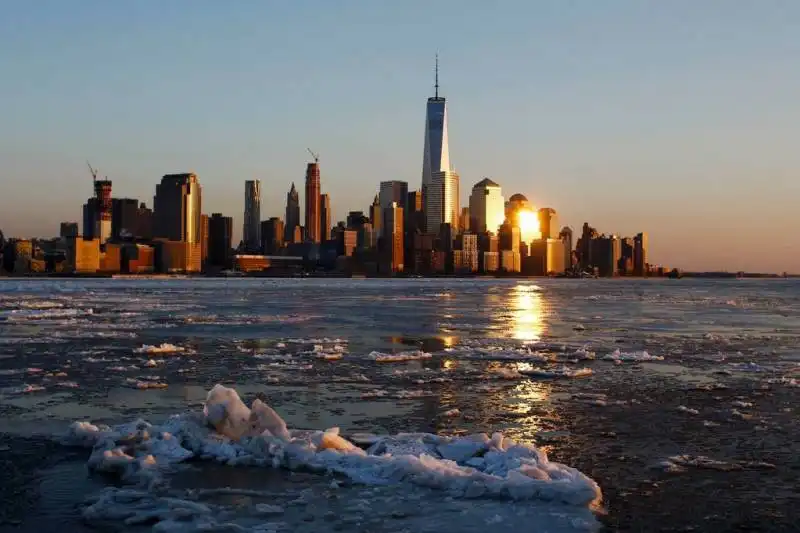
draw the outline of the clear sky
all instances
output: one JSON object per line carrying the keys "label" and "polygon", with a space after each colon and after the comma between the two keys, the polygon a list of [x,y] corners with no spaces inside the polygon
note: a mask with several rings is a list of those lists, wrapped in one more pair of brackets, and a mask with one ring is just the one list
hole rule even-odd
{"label": "clear sky", "polygon": [[402,179],[417,187],[421,178],[425,100],[432,92],[434,52],[441,55],[441,92],[448,98],[451,159],[462,180],[462,206],[472,185],[487,175],[502,185],[505,197],[520,191],[538,206],[552,206],[577,233],[585,220],[606,233],[649,232],[652,261],[692,269],[800,271],[800,38],[800,2],[727,0],[486,1],[258,0],[136,0],[0,0],[0,227],[6,235],[45,236],[57,234],[59,220],[81,220],[81,205],[92,192],[86,158],[114,183],[114,196],[139,198],[151,205],[156,183],[165,172],[195,171],[203,184],[204,211],[233,215],[237,239],[241,232],[245,179],[262,179],[262,218],[283,214],[285,195],[293,179],[301,187],[309,147],[321,154],[323,192],[330,192],[335,221],[354,209],[366,209],[381,180]]}

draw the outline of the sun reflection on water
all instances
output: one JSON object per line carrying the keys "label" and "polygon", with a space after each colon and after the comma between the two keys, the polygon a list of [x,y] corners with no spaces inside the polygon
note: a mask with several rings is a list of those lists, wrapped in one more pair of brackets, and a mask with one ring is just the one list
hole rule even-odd
{"label": "sun reflection on water", "polygon": [[513,338],[524,341],[540,341],[546,329],[544,318],[546,310],[540,287],[536,285],[520,284],[513,288],[509,304],[511,313],[511,326]]}

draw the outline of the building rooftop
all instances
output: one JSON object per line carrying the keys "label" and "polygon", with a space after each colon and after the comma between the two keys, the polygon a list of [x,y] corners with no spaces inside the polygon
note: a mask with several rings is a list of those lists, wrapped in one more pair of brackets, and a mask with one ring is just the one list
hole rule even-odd
{"label": "building rooftop", "polygon": [[528,202],[528,200],[523,194],[517,193],[509,197],[509,201],[514,202]]}
{"label": "building rooftop", "polygon": [[480,181],[473,186],[474,189],[478,188],[495,187],[500,187],[500,185],[488,178],[484,178],[484,179]]}

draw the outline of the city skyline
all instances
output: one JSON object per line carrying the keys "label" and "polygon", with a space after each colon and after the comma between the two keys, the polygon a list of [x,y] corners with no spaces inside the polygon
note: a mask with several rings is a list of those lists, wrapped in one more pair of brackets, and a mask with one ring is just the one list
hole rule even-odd
{"label": "city skyline", "polygon": [[[420,104],[431,92],[431,62],[436,48],[441,50],[444,83],[453,111],[450,142],[461,179],[460,205],[466,205],[471,187],[485,176],[499,183],[506,195],[521,192],[537,207],[556,207],[562,222],[577,231],[587,221],[604,232],[632,235],[644,230],[650,235],[652,261],[698,270],[800,271],[800,216],[793,206],[800,194],[797,177],[800,162],[790,145],[799,121],[793,90],[798,80],[786,10],[768,7],[650,6],[650,11],[622,1],[603,7],[585,6],[576,13],[552,8],[541,13],[522,3],[507,3],[528,14],[537,31],[522,32],[521,24],[475,6],[463,10],[465,31],[475,30],[480,21],[491,29],[475,41],[449,45],[431,37],[402,52],[404,37],[390,28],[387,43],[353,63],[347,56],[356,50],[344,43],[324,52],[330,64],[309,68],[318,59],[311,48],[291,52],[303,81],[273,82],[263,97],[239,88],[234,104],[212,85],[181,104],[172,88],[142,73],[143,63],[135,61],[129,74],[103,59],[108,50],[143,42],[133,31],[113,33],[102,23],[119,15],[114,8],[16,6],[2,24],[0,49],[10,74],[1,94],[10,105],[0,135],[0,159],[5,161],[0,186],[0,228],[8,235],[35,237],[56,234],[60,221],[81,221],[80,207],[92,191],[84,160],[88,157],[113,184],[113,196],[149,202],[156,182],[167,172],[195,172],[203,183],[204,213],[221,212],[234,218],[234,242],[241,240],[241,184],[248,179],[262,180],[262,219],[283,215],[288,184],[299,181],[307,145],[324,153],[323,188],[330,195],[334,222],[353,209],[366,209],[383,179],[402,180],[417,188]],[[216,55],[203,60],[200,50],[178,47],[164,57],[150,59],[177,88],[218,67],[228,73]],[[399,20],[416,20],[422,5],[319,11],[332,29],[338,17],[375,18],[386,8]],[[192,13],[168,12],[147,31],[166,38],[169,25],[185,19],[207,28],[217,8],[207,6]],[[260,39],[248,22],[260,8],[251,6],[229,14],[247,42]],[[61,18],[90,19],[99,31],[83,36],[55,24]],[[296,22],[300,13],[286,7],[269,10],[269,20]],[[422,26],[441,24],[452,3],[435,6]],[[259,63],[246,56],[232,68],[235,82]],[[85,63],[97,66],[98,75],[74,77],[65,71]],[[584,23],[590,14],[618,22],[613,30]],[[135,23],[151,22],[153,4],[141,3]],[[50,46],[51,55],[35,55],[35,49],[56,40],[69,46]],[[756,238],[771,240],[759,254],[749,253]],[[158,101],[164,113],[132,113]],[[626,46],[646,29],[648,36],[635,51]],[[288,74],[288,66],[268,57],[263,63]],[[584,34],[591,29],[607,39],[598,46]],[[221,44],[225,32],[209,31],[209,44]],[[233,119],[242,132],[230,137]],[[53,197],[40,191],[60,189]],[[490,51],[479,50],[492,40]]]}

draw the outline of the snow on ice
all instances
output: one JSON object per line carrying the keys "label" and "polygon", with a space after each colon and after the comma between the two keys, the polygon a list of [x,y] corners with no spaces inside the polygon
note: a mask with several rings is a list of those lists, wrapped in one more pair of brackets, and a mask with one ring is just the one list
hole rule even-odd
{"label": "snow on ice", "polygon": [[[576,469],[548,460],[546,453],[530,444],[516,442],[500,433],[450,437],[424,433],[402,433],[391,436],[360,435],[354,439],[360,446],[343,437],[337,428],[318,431],[288,429],[283,419],[269,406],[257,399],[248,408],[234,389],[216,385],[208,394],[202,413],[174,415],[161,425],[154,425],[142,420],[111,427],[82,422],[74,422],[62,440],[66,444],[93,448],[88,463],[90,470],[114,475],[124,482],[137,484],[142,490],[108,488],[83,513],[88,520],[106,518],[123,521],[127,524],[152,523],[165,531],[176,521],[202,521],[208,514],[206,506],[197,502],[160,498],[154,493],[164,482],[163,471],[189,459],[206,459],[229,465],[247,465],[338,474],[360,485],[393,485],[404,483],[444,491],[453,498],[481,498],[550,502],[586,509],[601,501],[601,490],[594,481]],[[149,512],[141,511],[143,500],[159,500]],[[264,508],[265,515],[278,511]]]}

